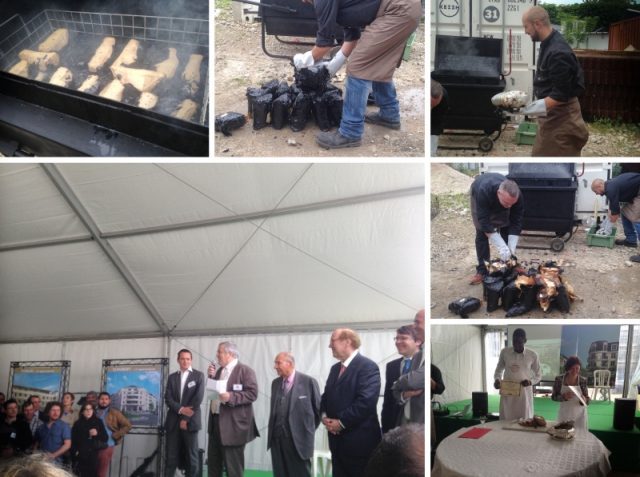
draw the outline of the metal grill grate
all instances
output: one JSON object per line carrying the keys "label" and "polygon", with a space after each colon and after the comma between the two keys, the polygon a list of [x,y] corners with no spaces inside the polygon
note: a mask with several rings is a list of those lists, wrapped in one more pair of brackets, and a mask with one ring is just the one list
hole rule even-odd
{"label": "metal grill grate", "polygon": [[47,9],[25,23],[19,15],[15,15],[0,25],[0,64],[3,69],[7,69],[11,55],[23,49],[29,49],[45,39],[57,28],[66,28],[71,31],[88,34],[114,36],[118,37],[203,47],[208,49],[209,41],[209,20],[122,14],[84,12]]}
{"label": "metal grill grate", "polygon": [[[48,9],[41,12],[26,23],[20,15],[14,15],[0,25],[0,70],[7,70],[15,63],[18,52],[24,49],[36,50],[38,45],[57,29],[64,28],[79,33],[100,36],[112,36],[122,38],[191,46],[208,50],[209,42],[209,20],[139,15],[55,10]],[[200,124],[205,124],[208,110],[209,80],[207,67],[205,74],[204,93],[199,119]]]}

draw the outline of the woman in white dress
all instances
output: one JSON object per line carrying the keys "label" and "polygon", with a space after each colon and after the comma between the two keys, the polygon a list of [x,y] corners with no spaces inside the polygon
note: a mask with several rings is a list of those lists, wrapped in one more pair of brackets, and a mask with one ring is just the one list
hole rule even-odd
{"label": "woman in white dress", "polygon": [[[553,388],[552,399],[560,402],[560,406],[557,420],[561,422],[570,420],[574,422],[574,427],[578,430],[588,431],[587,409],[586,406],[590,401],[588,394],[587,381],[585,377],[580,376],[581,362],[577,356],[570,356],[565,363],[565,374],[556,377]],[[585,404],[581,402],[576,392],[580,394]]]}

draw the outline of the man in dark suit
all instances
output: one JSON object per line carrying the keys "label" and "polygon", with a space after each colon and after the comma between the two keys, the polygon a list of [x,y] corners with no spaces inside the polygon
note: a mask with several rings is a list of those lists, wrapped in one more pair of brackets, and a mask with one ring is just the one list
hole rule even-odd
{"label": "man in dark suit", "polygon": [[419,351],[414,355],[409,372],[399,377],[392,387],[393,396],[394,396],[399,405],[403,406],[403,410],[400,414],[400,419],[399,424],[404,424],[410,422],[424,424],[425,420],[424,407],[425,409],[425,374],[424,365],[425,361],[424,352],[425,328],[424,327],[425,313],[424,309],[418,312],[414,319],[414,323],[417,333],[417,339],[421,342]]}
{"label": "man in dark suit", "polygon": [[279,377],[272,381],[267,450],[271,450],[274,477],[311,477],[315,430],[320,422],[320,396],[319,385],[315,379],[296,370],[294,356],[287,352],[280,352],[274,360],[274,367]]}
{"label": "man in dark suit", "polygon": [[177,359],[180,369],[169,376],[165,396],[165,402],[168,407],[165,426],[166,430],[167,453],[165,473],[165,477],[174,477],[179,460],[181,447],[186,452],[187,472],[187,477],[196,477],[199,473],[198,432],[201,428],[201,413],[200,408],[204,395],[204,376],[202,372],[191,369],[192,355],[188,349],[183,349],[178,352]]}
{"label": "man in dark suit", "polygon": [[330,347],[334,357],[341,361],[331,367],[321,402],[322,421],[329,433],[329,445],[332,456],[333,477],[361,477],[371,454],[382,438],[377,413],[377,403],[381,385],[380,374],[377,364],[359,353],[360,339],[356,332],[350,329],[343,328],[334,330],[331,336]]}
{"label": "man in dark suit", "polygon": [[211,407],[208,430],[209,434],[208,453],[208,476],[213,477],[222,477],[223,467],[225,468],[227,477],[243,477],[244,467],[244,451],[246,444],[259,436],[254,416],[252,404],[258,397],[258,387],[255,372],[248,366],[238,362],[239,354],[237,346],[233,343],[227,341],[219,344],[216,356],[220,366],[218,370],[213,364],[209,366],[208,373],[209,378],[219,380],[227,380],[226,391],[218,394],[216,399],[211,401]]}
{"label": "man in dark suit", "polygon": [[382,409],[381,418],[382,432],[385,433],[399,425],[400,414],[403,409],[397,402],[393,395],[392,387],[396,380],[402,375],[406,374],[410,371],[413,356],[418,352],[421,341],[418,340],[417,330],[414,325],[405,325],[396,330],[395,345],[401,357],[390,362],[386,365],[384,398]]}

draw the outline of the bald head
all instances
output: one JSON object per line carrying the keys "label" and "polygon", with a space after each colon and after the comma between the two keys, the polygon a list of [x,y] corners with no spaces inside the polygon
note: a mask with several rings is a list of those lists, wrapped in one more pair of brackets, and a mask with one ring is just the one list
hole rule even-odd
{"label": "bald head", "polygon": [[548,12],[544,8],[540,6],[534,6],[524,12],[522,19],[523,21],[534,22],[539,22],[544,25],[550,26],[550,20]]}
{"label": "bald head", "polygon": [[591,190],[598,195],[603,195],[605,191],[605,181],[601,179],[595,179],[594,181],[593,179],[591,186]]}
{"label": "bald head", "polygon": [[543,7],[538,6],[534,6],[524,12],[522,18],[522,22],[526,34],[530,36],[533,41],[542,41],[548,37],[552,32],[552,30],[548,13]]}

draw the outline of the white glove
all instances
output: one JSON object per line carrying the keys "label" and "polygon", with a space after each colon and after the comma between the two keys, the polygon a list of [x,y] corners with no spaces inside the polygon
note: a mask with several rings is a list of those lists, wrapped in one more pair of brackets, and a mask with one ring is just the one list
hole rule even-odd
{"label": "white glove", "polygon": [[528,105],[524,108],[523,113],[528,116],[546,116],[547,112],[546,104],[543,98],[538,100],[534,101]]}
{"label": "white glove", "polygon": [[505,261],[509,260],[511,256],[511,252],[509,248],[499,233],[496,232],[489,235],[489,240],[498,250],[501,260]]}
{"label": "white glove", "polygon": [[512,255],[515,255],[516,250],[519,239],[519,235],[508,235],[508,247],[510,250]]}
{"label": "white glove", "polygon": [[606,217],[603,221],[600,226],[600,229],[595,233],[598,235],[609,236],[611,233],[612,229],[612,225],[608,217]]}
{"label": "white glove", "polygon": [[313,66],[314,60],[311,49],[308,52],[295,54],[293,58],[293,62],[296,69],[304,68],[308,67]]}
{"label": "white glove", "polygon": [[347,59],[347,58],[340,49],[327,65],[327,68],[329,72],[331,77],[335,76],[338,70],[343,66]]}

